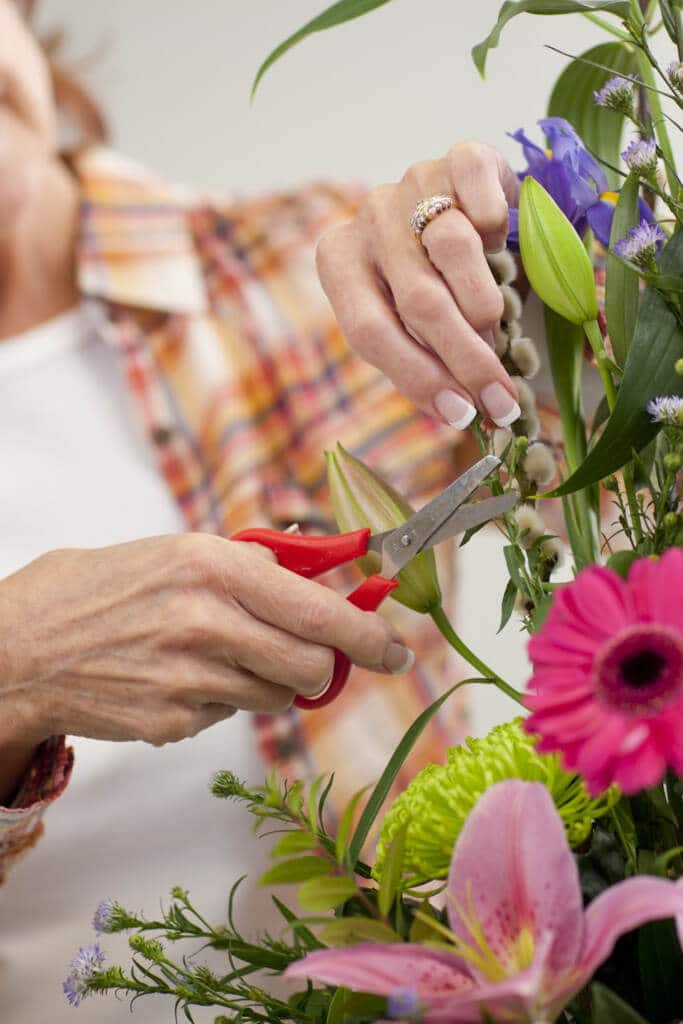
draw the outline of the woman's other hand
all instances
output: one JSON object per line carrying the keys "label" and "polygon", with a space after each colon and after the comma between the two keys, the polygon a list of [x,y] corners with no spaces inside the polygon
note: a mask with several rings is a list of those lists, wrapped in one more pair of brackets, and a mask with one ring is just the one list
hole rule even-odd
{"label": "woman's other hand", "polygon": [[333,647],[342,650],[354,663],[383,673],[407,670],[412,656],[377,614],[359,611],[331,589],[281,568],[270,552],[254,544],[235,543],[205,533],[153,538],[96,550],[60,550],[49,553],[0,583],[0,693],[3,709],[0,731],[0,748],[21,740],[37,743],[49,735],[65,733],[109,740],[143,740],[156,745],[181,740],[242,709],[261,712],[283,712],[298,693],[313,697],[326,687],[333,670]]}
{"label": "woman's other hand", "polygon": [[[496,149],[473,141],[455,145],[444,159],[413,164],[399,183],[374,188],[367,196],[355,220],[324,235],[317,252],[320,278],[348,341],[358,354],[382,371],[418,408],[462,430],[478,412],[504,427],[520,416],[515,387],[493,351],[493,333],[503,314],[503,299],[485,257],[503,248],[508,230],[508,205],[516,205],[519,188],[517,177]],[[421,245],[411,232],[410,220],[417,203],[434,195],[454,196],[457,206],[437,215],[424,229]]]}

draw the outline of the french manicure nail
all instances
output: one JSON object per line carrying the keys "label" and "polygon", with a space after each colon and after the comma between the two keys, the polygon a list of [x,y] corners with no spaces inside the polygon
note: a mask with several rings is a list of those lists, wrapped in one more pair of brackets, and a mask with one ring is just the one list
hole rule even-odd
{"label": "french manicure nail", "polygon": [[443,390],[435,397],[435,406],[438,412],[449,425],[458,430],[464,430],[473,420],[477,413],[476,408],[464,398],[452,390]]}
{"label": "french manicure nail", "polygon": [[480,394],[481,401],[486,411],[495,424],[499,427],[508,427],[520,417],[521,413],[520,407],[507,390],[498,382],[493,382],[485,387]]}
{"label": "french manicure nail", "polygon": [[402,644],[397,642],[391,642],[385,653],[383,664],[384,668],[389,672],[393,674],[402,674],[408,672],[413,665],[415,660],[414,652]]}

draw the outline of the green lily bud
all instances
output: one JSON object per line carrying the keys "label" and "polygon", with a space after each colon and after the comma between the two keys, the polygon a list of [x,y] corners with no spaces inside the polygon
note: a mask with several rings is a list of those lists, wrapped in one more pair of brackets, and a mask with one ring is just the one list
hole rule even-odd
{"label": "green lily bud", "polygon": [[[347,532],[368,527],[376,534],[398,527],[413,515],[414,511],[410,504],[377,474],[338,444],[336,451],[326,453],[328,481],[334,514],[340,531]],[[427,613],[441,604],[441,594],[438,582],[434,552],[430,550],[417,555],[398,575],[399,586],[390,596],[416,612]],[[357,560],[366,577],[381,571],[381,557],[373,552]]]}
{"label": "green lily bud", "polygon": [[597,319],[598,310],[593,269],[584,245],[570,222],[546,190],[532,176],[526,176],[522,185],[519,206],[519,236],[521,259],[530,284],[544,303],[565,319],[575,324],[580,324]]}

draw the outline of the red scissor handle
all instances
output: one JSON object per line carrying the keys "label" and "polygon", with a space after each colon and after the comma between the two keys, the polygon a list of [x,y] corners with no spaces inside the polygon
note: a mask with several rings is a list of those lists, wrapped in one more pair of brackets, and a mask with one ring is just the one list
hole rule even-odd
{"label": "red scissor handle", "polygon": [[258,543],[272,550],[276,555],[280,565],[306,578],[312,578],[324,572],[352,561],[366,554],[371,530],[366,528],[344,534],[325,536],[306,536],[281,532],[271,529],[251,528],[234,534],[231,540]]}
{"label": "red scissor handle", "polygon": [[[315,709],[320,708],[332,702],[341,692],[345,686],[351,670],[351,663],[347,656],[336,649],[334,655],[334,668],[331,682],[322,694],[314,698],[308,698],[298,695],[293,703],[300,709]],[[386,596],[398,586],[398,582],[394,580],[389,580],[379,575],[373,575],[362,582],[347,598],[350,603],[364,611],[375,611],[380,605]]]}

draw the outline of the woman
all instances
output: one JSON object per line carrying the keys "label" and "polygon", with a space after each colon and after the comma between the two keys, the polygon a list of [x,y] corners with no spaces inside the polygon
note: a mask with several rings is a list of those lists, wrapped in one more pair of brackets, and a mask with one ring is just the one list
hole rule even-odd
{"label": "woman", "polygon": [[[72,763],[62,735],[162,745],[191,736],[226,718],[231,722],[183,746],[156,751],[143,745],[79,744],[81,767],[53,814],[54,833],[19,869],[4,895],[5,924],[0,997],[7,1020],[31,1022],[58,998],[54,983],[91,905],[117,882],[128,900],[189,877],[233,878],[257,856],[242,840],[225,853],[225,817],[218,826],[200,796],[212,769],[227,766],[258,781],[264,768],[251,747],[247,710],[260,712],[260,748],[286,771],[328,770],[353,755],[344,780],[352,789],[369,781],[417,709],[445,684],[442,654],[431,651],[431,633],[412,617],[398,626],[352,608],[333,590],[288,574],[259,550],[222,539],[250,524],[326,523],[322,451],[337,439],[363,454],[418,500],[453,477],[456,434],[479,412],[504,426],[520,414],[514,386],[489,345],[504,305],[484,254],[503,245],[517,179],[495,151],[473,145],[456,146],[443,160],[413,166],[400,182],[359,197],[323,187],[239,203],[221,204],[183,194],[101,148],[86,147],[68,164],[58,154],[56,92],[74,100],[62,76],[53,74],[13,0],[0,0],[0,439],[3,470],[0,594],[2,869],[38,838],[43,810],[66,787]],[[342,648],[360,669],[342,702],[301,719],[288,709],[295,692],[317,694],[330,676],[332,647]],[[436,194],[457,194],[459,203],[428,222],[418,246],[409,225],[417,201]],[[457,707],[428,734],[414,756],[422,762],[462,728]],[[347,338],[367,363],[349,354],[313,274],[315,243],[323,235],[317,254],[323,284]],[[82,1008],[82,1019],[120,1019],[115,1006]],[[38,947],[44,986],[34,983]],[[404,675],[400,680],[375,679],[371,673]]]}

